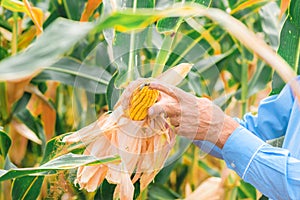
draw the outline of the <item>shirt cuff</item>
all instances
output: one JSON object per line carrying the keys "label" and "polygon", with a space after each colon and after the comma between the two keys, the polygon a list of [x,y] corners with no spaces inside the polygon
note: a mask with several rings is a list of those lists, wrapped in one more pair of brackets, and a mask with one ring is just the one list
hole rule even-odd
{"label": "shirt cuff", "polygon": [[239,126],[230,136],[227,140],[222,150],[223,158],[229,168],[235,170],[240,177],[244,178],[245,175],[248,169],[250,164],[257,153],[262,146],[266,145],[266,143],[260,139],[248,130],[241,126]]}
{"label": "shirt cuff", "polygon": [[193,141],[194,144],[199,147],[202,151],[207,153],[213,156],[218,158],[223,159],[222,157],[222,153],[220,148],[219,148],[214,144],[210,142],[206,141],[197,140]]}

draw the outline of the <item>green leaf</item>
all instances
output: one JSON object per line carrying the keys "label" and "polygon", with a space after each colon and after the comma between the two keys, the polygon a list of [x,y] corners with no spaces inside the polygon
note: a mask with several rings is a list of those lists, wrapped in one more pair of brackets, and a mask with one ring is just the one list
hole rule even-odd
{"label": "green leaf", "polygon": [[[0,27],[1,27],[11,32],[12,31],[12,27],[11,26],[7,21],[3,19],[3,16],[0,16]],[[1,56],[0,59],[1,61]]]}
{"label": "green leaf", "polygon": [[200,160],[198,162],[198,166],[202,169],[208,174],[211,176],[218,177],[222,176],[221,175],[220,172],[214,169],[207,165],[204,161]]}
{"label": "green leaf", "polygon": [[[42,183],[44,179],[44,176],[35,176],[27,175],[19,178],[16,178],[13,184],[13,191],[16,191],[20,189],[20,197],[23,197],[24,195],[30,199],[36,199],[34,198],[30,198],[39,194],[41,188],[42,187],[38,186],[42,184],[32,184],[32,180],[38,183]],[[74,148],[78,147],[78,144],[74,144],[68,145],[64,143],[61,142],[62,138],[69,133],[66,134],[62,135],[61,135],[51,139],[51,140],[47,142],[42,162],[41,161],[42,164],[47,162],[51,159],[52,159],[72,150]],[[16,193],[16,198],[19,197]],[[22,181],[17,181],[20,179]],[[16,187],[17,189],[14,188]]]}
{"label": "green leaf", "polygon": [[233,46],[231,49],[226,52],[222,53],[224,54],[214,55],[209,57],[201,60],[199,62],[195,63],[192,69],[192,71],[194,71],[200,74],[208,70],[212,67],[216,67],[217,62],[218,63],[229,56],[236,50],[236,46]]}
{"label": "green leaf", "polygon": [[194,2],[202,5],[206,7],[210,7],[210,6],[212,2],[212,0],[191,0],[189,1]]}
{"label": "green leaf", "polygon": [[0,181],[2,181],[20,177],[28,175],[39,175],[52,174],[59,170],[66,170],[76,168],[81,166],[88,165],[103,164],[113,162],[119,162],[121,158],[117,155],[103,158],[97,158],[93,156],[80,155],[69,153],[62,156],[56,158],[44,164],[39,167],[33,168],[19,168],[15,169],[5,170],[1,172]]}
{"label": "green leaf", "polygon": [[[44,133],[40,119],[41,118],[35,118],[35,117],[31,115],[30,111],[24,107],[20,112],[16,113],[14,113],[14,115],[18,120],[19,121],[26,125],[26,126],[36,134],[37,138],[36,138],[37,140],[41,139],[45,145],[45,137]],[[34,139],[33,141],[35,141]]]}
{"label": "green leaf", "polygon": [[64,84],[70,85],[74,87],[82,88],[89,92],[98,94],[105,93],[108,84],[111,77],[111,74],[106,71],[102,68],[93,66],[88,66],[74,59],[67,57],[65,57],[60,60],[41,72],[41,73],[32,80],[35,82],[43,82],[49,80],[55,80],[60,82]]}
{"label": "green leaf", "polygon": [[75,0],[77,1],[71,0],[63,0],[63,4],[68,18],[76,21],[80,20],[81,14],[83,12],[84,8],[85,1],[81,0]]}
{"label": "green leaf", "polygon": [[[269,66],[266,66],[264,62],[259,61],[257,64],[257,68],[255,73],[248,82],[248,87],[247,98],[248,98],[260,91],[263,90],[270,81],[271,80],[273,71],[272,70]],[[239,89],[236,93],[236,97],[237,99],[241,99],[241,90]]]}
{"label": "green leaf", "polygon": [[5,8],[15,12],[27,12],[26,7],[25,8],[24,3],[16,0],[2,0],[1,5],[2,6]]}
{"label": "green leaf", "polygon": [[67,144],[62,142],[63,137],[64,137],[70,134],[71,133],[67,133],[55,137],[48,141],[45,148],[43,159],[41,163],[43,164],[67,152],[70,152],[72,148],[72,146],[77,146],[77,144]]}
{"label": "green leaf", "polygon": [[112,77],[107,88],[106,96],[106,100],[108,105],[109,110],[113,110],[113,108],[118,100],[121,94],[121,90],[117,89],[115,86],[115,80],[117,76],[117,73],[115,73],[113,77],[113,79]]}
{"label": "green leaf", "polygon": [[8,49],[4,48],[5,47],[0,46],[0,60],[1,60],[9,56]]}
{"label": "green leaf", "polygon": [[[295,72],[298,72],[299,68],[300,52],[300,16],[299,12],[300,8],[300,1],[295,0],[291,0],[289,11],[289,13],[287,17],[283,27],[280,34],[280,45],[278,50],[278,54],[282,56],[292,68]],[[273,77],[272,88],[272,93],[274,94],[279,93],[284,86],[285,84],[283,80],[281,79],[277,73],[275,73]]]}
{"label": "green leaf", "polygon": [[7,88],[7,84],[5,82],[1,82],[0,80],[0,94],[1,92],[0,99],[0,125],[4,126],[8,121],[10,117],[10,114],[8,110],[8,99],[7,94],[8,94],[6,90]]}
{"label": "green leaf", "polygon": [[88,23],[80,23],[60,18],[53,22],[37,40],[33,43],[31,47],[20,53],[15,56],[10,57],[4,60],[0,64],[0,80],[13,79],[18,79],[26,77],[36,73],[40,71],[40,70],[49,66],[56,62],[62,54],[69,50],[74,44],[85,36],[92,28],[92,24]]}
{"label": "green leaf", "polygon": [[149,186],[148,197],[149,200],[157,200],[174,199],[181,199],[181,196],[175,192],[163,185],[154,183]]}
{"label": "green leaf", "polygon": [[152,77],[156,77],[162,73],[164,69],[164,65],[165,66],[167,61],[169,57],[171,52],[170,50],[172,46],[174,39],[174,35],[166,35],[163,41],[163,43],[158,53],[155,61],[155,65],[151,75]]}
{"label": "green leaf", "polygon": [[[300,40],[300,27],[296,27],[293,23],[293,20],[289,20],[292,18],[290,16],[285,23],[281,32],[280,39],[280,46],[278,50],[278,54],[280,54],[290,65],[296,72],[298,68],[298,63],[300,52],[299,42]],[[299,8],[300,10],[300,5]],[[300,22],[300,17],[299,20]]]}
{"label": "green leaf", "polygon": [[271,2],[261,8],[259,12],[259,13],[261,20],[261,24],[263,31],[266,35],[267,39],[268,40],[271,47],[275,50],[278,48],[279,44],[279,39],[280,27],[282,24],[280,23],[279,16],[280,9],[276,2]]}
{"label": "green leaf", "polygon": [[40,189],[41,189],[44,177],[42,176],[26,176],[18,178],[17,178],[13,181],[12,186],[12,199],[15,200],[28,200],[37,199],[37,198],[40,193]]}
{"label": "green leaf", "polygon": [[[183,18],[179,17],[167,17],[169,18],[165,18],[158,21],[156,25],[158,32],[167,34],[171,33],[176,32],[183,20]],[[191,3],[196,3],[204,6],[207,7],[210,5],[212,0],[188,0],[190,1],[185,1]]]}
{"label": "green leaf", "polygon": [[271,68],[263,63],[262,62],[258,62],[256,72],[248,83],[248,91],[247,96],[248,98],[266,87],[266,86],[270,81],[272,77],[272,68]]}
{"label": "green leaf", "polygon": [[[175,34],[182,23],[184,18],[180,17],[167,17],[169,18],[164,18],[160,20],[156,23],[156,27],[158,32],[165,34],[165,37],[162,44],[161,48],[158,53],[155,61],[155,65],[152,73],[152,77],[155,77],[162,73],[165,66],[171,53],[172,46],[176,37],[175,38]],[[208,6],[211,2],[212,1],[202,0],[191,0],[187,2],[193,2],[197,3],[201,5]]]}
{"label": "green leaf", "polygon": [[184,151],[185,152],[189,146],[191,142],[191,141],[187,139],[182,137],[178,137],[176,143],[174,147],[175,151],[173,155],[169,157],[164,165],[164,168],[159,172],[155,178],[154,182],[156,183],[163,184],[167,182],[172,171],[182,159],[182,155]]}
{"label": "green leaf", "polygon": [[138,67],[140,65],[138,57],[140,56],[139,51],[144,48],[144,43],[147,38],[147,33],[148,33],[147,29],[137,32],[132,31],[131,34],[123,33],[117,33],[115,39],[115,43],[112,48],[113,52],[114,59],[114,63],[118,68],[118,74],[116,78],[115,83],[116,88],[121,88],[125,86],[131,81],[136,79],[140,77]]}
{"label": "green leaf", "polygon": [[156,25],[158,32],[166,34],[174,33],[178,28],[180,25],[182,21],[182,19],[178,17],[172,17],[168,18],[165,18],[158,21]]}
{"label": "green leaf", "polygon": [[238,188],[238,195],[241,199],[248,198],[252,199],[256,199],[256,190],[251,184],[247,183],[242,180],[241,180],[240,184]]}
{"label": "green leaf", "polygon": [[94,198],[94,200],[104,200],[113,199],[113,196],[116,185],[114,184],[112,184],[108,183],[106,179],[101,183],[101,184]]}
{"label": "green leaf", "polygon": [[2,163],[4,163],[6,157],[9,149],[11,145],[11,140],[9,136],[4,132],[0,130],[0,157],[1,155],[0,163],[2,167]]}
{"label": "green leaf", "polygon": [[[192,72],[190,72],[188,76],[189,80],[189,84],[190,86],[196,94],[198,96],[202,96],[204,92],[204,94],[210,94],[214,87],[217,82],[219,71],[217,64],[223,60],[228,59],[228,57],[232,55],[235,51],[237,46],[233,46],[231,49],[223,53],[224,54],[215,55],[205,58],[194,64],[193,69],[192,67]],[[204,83],[202,80],[206,78],[210,78],[210,83],[208,84]]]}
{"label": "green leaf", "polygon": [[127,31],[141,29],[145,28],[150,24],[151,24],[156,21],[159,17],[158,12],[156,16],[154,13],[149,13],[148,10],[146,12],[142,13],[141,11],[137,13],[132,12],[132,11],[133,10],[129,9],[127,10],[113,13],[113,14],[108,17],[97,26],[95,27],[95,31],[101,31],[105,29],[113,27],[114,28],[119,31]]}
{"label": "green leaf", "polygon": [[284,140],[285,137],[284,136],[270,140],[267,141],[267,143],[275,147],[280,147],[278,148],[282,147]]}

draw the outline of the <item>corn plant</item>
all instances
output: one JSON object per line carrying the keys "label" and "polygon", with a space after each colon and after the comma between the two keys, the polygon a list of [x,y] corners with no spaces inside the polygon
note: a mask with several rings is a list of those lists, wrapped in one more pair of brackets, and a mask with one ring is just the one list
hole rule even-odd
{"label": "corn plant", "polygon": [[[161,0],[154,1],[148,0],[102,0],[53,0],[49,1],[39,0],[1,0],[0,19],[0,154],[0,163],[1,199],[45,199],[49,198],[106,199],[113,199],[116,186],[104,180],[92,193],[81,189],[74,183],[77,167],[115,164],[121,161],[119,154],[99,158],[82,154],[86,147],[83,142],[65,143],[63,138],[70,136],[70,133],[86,127],[100,117],[113,110],[123,91],[130,82],[139,78],[157,78],[164,72],[173,67],[182,63],[191,63],[193,67],[178,87],[197,96],[202,96],[210,98],[228,113],[240,117],[254,108],[262,95],[267,96],[269,92],[278,93],[286,82],[294,78],[299,71],[299,13],[300,5],[299,1],[243,0],[234,1],[190,0],[183,1]],[[192,199],[196,197],[204,199],[257,199],[262,195],[249,184],[244,182],[233,172],[227,169],[224,162],[206,154],[185,138],[178,137],[164,166],[146,188],[140,189],[141,181],[135,181],[133,199]]]}

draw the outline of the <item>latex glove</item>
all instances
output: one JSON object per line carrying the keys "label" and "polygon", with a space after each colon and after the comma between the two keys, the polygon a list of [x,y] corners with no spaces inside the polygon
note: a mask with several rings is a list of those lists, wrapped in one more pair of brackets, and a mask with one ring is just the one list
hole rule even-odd
{"label": "latex glove", "polygon": [[170,119],[171,123],[175,128],[175,133],[191,139],[200,140],[206,140],[217,145],[218,147],[222,148],[230,135],[239,125],[235,120],[228,116],[217,106],[213,102],[206,98],[199,98],[180,89],[171,85],[156,81],[150,83],[150,87],[158,90],[161,92],[161,96],[158,102],[151,107],[148,111],[149,117],[154,117],[161,114],[167,115]]}

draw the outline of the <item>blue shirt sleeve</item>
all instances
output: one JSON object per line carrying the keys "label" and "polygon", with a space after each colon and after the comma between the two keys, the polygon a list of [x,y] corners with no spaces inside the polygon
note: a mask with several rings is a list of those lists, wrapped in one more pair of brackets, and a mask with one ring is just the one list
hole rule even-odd
{"label": "blue shirt sleeve", "polygon": [[203,151],[213,156],[218,158],[223,159],[222,152],[220,148],[219,148],[214,144],[210,142],[206,141],[195,140],[193,143],[197,146]]}
{"label": "blue shirt sleeve", "polygon": [[259,106],[257,115],[253,115],[249,113],[244,116],[243,120],[236,119],[239,123],[247,129],[258,137],[265,141],[272,139],[277,138],[284,135],[286,131],[294,101],[294,97],[291,89],[289,85],[286,85],[283,89],[279,95],[274,95],[267,98],[261,101]]}
{"label": "blue shirt sleeve", "polygon": [[288,150],[280,148],[272,147],[243,127],[241,126],[235,130],[226,142],[222,150],[223,157],[228,167],[234,170],[247,182],[248,182],[257,188],[268,197],[274,199],[299,199],[300,195],[300,160],[292,157],[291,156]]}

